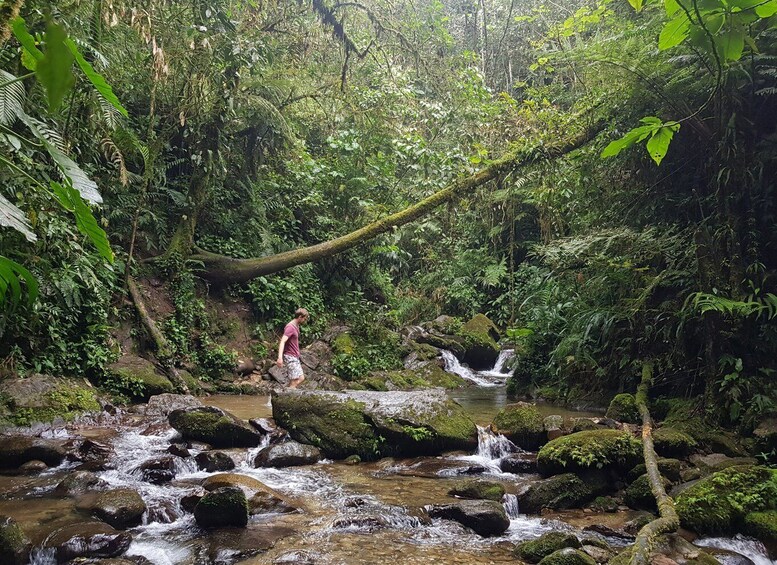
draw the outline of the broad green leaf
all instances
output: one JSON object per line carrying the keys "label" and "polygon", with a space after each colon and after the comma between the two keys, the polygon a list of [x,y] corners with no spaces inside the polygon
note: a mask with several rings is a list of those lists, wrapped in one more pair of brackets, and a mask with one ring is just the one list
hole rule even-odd
{"label": "broad green leaf", "polygon": [[777,0],[769,0],[769,1],[755,8],[755,13],[761,18],[768,18],[776,14],[777,14]]}
{"label": "broad green leaf", "polygon": [[680,44],[685,40],[688,35],[690,26],[690,22],[685,12],[678,12],[664,27],[659,35],[658,46],[660,50],[665,50]]}
{"label": "broad green leaf", "polygon": [[643,6],[643,0],[628,0],[629,2],[635,10],[635,11],[639,12],[642,10]]}
{"label": "broad green leaf", "polygon": [[39,286],[37,281],[33,275],[23,266],[5,257],[0,256],[0,304],[5,303],[6,291],[10,286],[12,293],[13,302],[18,302],[21,295],[21,287],[19,278],[23,279],[26,284],[27,292],[28,304],[32,305],[37,297]]}
{"label": "broad green leaf", "polygon": [[12,28],[14,35],[24,48],[24,53],[28,54],[29,58],[25,58],[23,53],[22,61],[26,68],[32,71],[36,70],[37,64],[44,58],[44,54],[37,48],[35,38],[28,32],[25,21],[22,17],[17,17],[12,22]]}
{"label": "broad green leaf", "polygon": [[703,17],[705,26],[711,35],[717,35],[722,28],[725,22],[725,14],[722,12],[717,12],[713,13],[705,14]]}
{"label": "broad green leaf", "polygon": [[78,229],[89,238],[101,255],[111,263],[113,263],[114,257],[109,241],[105,232],[98,224],[91,211],[77,190],[67,184],[63,185],[52,180],[51,187],[56,198],[64,208],[74,213]]}
{"label": "broad green leaf", "polygon": [[46,50],[44,58],[38,62],[36,73],[39,80],[46,90],[50,109],[55,112],[60,107],[65,96],[73,86],[76,81],[72,71],[73,55],[64,43],[67,38],[66,32],[62,26],[55,24],[49,24],[46,34]]}
{"label": "broad green leaf", "polygon": [[720,44],[723,57],[727,61],[736,61],[740,59],[743,54],[745,33],[743,29],[739,27],[737,27],[722,34],[721,37]]}
{"label": "broad green leaf", "polygon": [[[613,141],[602,151],[599,158],[606,158],[618,155],[623,150],[643,140],[654,132],[661,125],[661,121],[656,118],[651,119],[657,120],[657,124],[644,125],[633,129],[626,133],[621,139]],[[650,118],[644,118],[640,121],[649,120]]]}
{"label": "broad green leaf", "polygon": [[18,116],[27,126],[30,130],[43,144],[47,151],[58,167],[63,176],[67,177],[74,188],[77,189],[83,198],[92,203],[101,203],[102,199],[97,184],[87,176],[85,172],[71,159],[62,151],[49,141],[48,137],[43,134],[36,120],[25,114]]}
{"label": "broad green leaf", "polygon": [[36,235],[32,232],[32,228],[29,223],[23,211],[9,201],[0,193],[0,226],[10,227],[23,234],[28,241],[33,242],[37,239]]}
{"label": "broad green leaf", "polygon": [[667,17],[672,17],[679,9],[680,11],[680,6],[677,0],[665,0],[664,3],[665,10]]}
{"label": "broad green leaf", "polygon": [[0,70],[0,81],[4,86],[0,87],[0,125],[12,125],[16,120],[19,114],[23,109],[26,92],[21,81],[13,82],[17,77],[3,70]]}
{"label": "broad green leaf", "polygon": [[647,142],[647,150],[653,160],[659,165],[665,156],[667,152],[670,143],[676,130],[674,127],[661,127],[655,132]]}
{"label": "broad green leaf", "polygon": [[128,117],[128,112],[122,105],[110,86],[101,74],[94,70],[92,66],[83,56],[74,42],[70,38],[66,38],[65,44],[69,49],[77,63],[88,79],[102,96],[106,100],[118,110],[123,116]]}

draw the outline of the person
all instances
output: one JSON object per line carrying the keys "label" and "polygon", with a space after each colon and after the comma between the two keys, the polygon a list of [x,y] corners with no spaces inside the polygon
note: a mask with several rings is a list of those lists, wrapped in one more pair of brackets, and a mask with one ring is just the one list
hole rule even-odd
{"label": "person", "polygon": [[280,341],[276,365],[281,368],[286,367],[290,388],[297,388],[305,379],[300,359],[299,340],[300,326],[307,322],[309,318],[309,312],[304,308],[298,308],[295,312],[295,318],[285,325],[283,336]]}

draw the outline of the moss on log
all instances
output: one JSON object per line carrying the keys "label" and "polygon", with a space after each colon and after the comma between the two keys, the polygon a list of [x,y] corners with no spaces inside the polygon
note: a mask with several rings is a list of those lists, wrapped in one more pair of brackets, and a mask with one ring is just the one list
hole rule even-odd
{"label": "moss on log", "polygon": [[493,162],[482,170],[472,175],[455,181],[434,194],[403,210],[385,217],[345,235],[322,243],[261,258],[237,259],[197,249],[191,258],[202,263],[204,267],[203,276],[213,283],[226,284],[245,282],[257,277],[281,271],[294,266],[316,261],[341,253],[377,236],[422,217],[434,209],[460,195],[523,166],[565,154],[581,146],[591,139],[599,131],[597,127],[590,130],[585,130],[574,137],[546,147],[532,147],[511,153]]}
{"label": "moss on log", "polygon": [[652,423],[648,405],[648,395],[653,376],[653,365],[649,362],[644,362],[642,372],[642,378],[636,394],[636,403],[642,419],[642,429],[643,451],[647,473],[651,491],[656,500],[659,512],[659,518],[648,523],[640,530],[635,541],[630,561],[630,565],[649,565],[651,549],[658,535],[676,531],[679,526],[679,518],[674,506],[672,498],[667,495],[659,469],[652,436]]}

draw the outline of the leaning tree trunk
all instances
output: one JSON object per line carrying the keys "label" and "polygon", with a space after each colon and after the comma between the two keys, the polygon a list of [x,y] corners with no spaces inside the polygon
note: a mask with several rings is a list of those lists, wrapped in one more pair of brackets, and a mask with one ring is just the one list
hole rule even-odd
{"label": "leaning tree trunk", "polygon": [[409,207],[335,239],[307,247],[260,258],[236,259],[198,249],[190,258],[200,262],[204,265],[204,277],[214,283],[225,284],[246,282],[259,276],[275,273],[291,267],[327,258],[352,248],[381,234],[420,218],[444,203],[487,182],[518,168],[540,160],[547,159],[567,153],[589,141],[598,132],[598,128],[592,128],[574,137],[544,148],[540,151],[535,147],[509,154],[470,176],[457,180],[438,192]]}
{"label": "leaning tree trunk", "polygon": [[642,378],[636,394],[636,401],[642,420],[642,429],[643,451],[651,491],[656,500],[659,511],[659,517],[646,525],[639,531],[632,550],[630,565],[648,565],[650,561],[650,554],[655,538],[659,535],[676,531],[679,526],[679,518],[675,510],[672,498],[667,495],[658,467],[652,435],[652,422],[648,407],[648,395],[653,375],[653,365],[649,362],[644,362],[642,370]]}
{"label": "leaning tree trunk", "polygon": [[189,395],[190,392],[186,383],[174,366],[172,360],[172,352],[166,339],[155,323],[146,308],[145,303],[138,287],[133,278],[131,276],[127,278],[127,285],[129,293],[131,297],[143,324],[154,343],[159,361],[176,390]]}
{"label": "leaning tree trunk", "polygon": [[0,3],[0,46],[9,39],[11,32],[10,22],[19,15],[19,12],[24,3],[24,0],[2,0]]}

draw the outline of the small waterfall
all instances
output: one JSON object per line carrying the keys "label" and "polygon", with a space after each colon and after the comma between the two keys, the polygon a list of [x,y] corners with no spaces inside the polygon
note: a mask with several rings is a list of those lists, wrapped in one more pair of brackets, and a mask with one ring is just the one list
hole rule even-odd
{"label": "small waterfall", "polygon": [[[732,551],[748,558],[756,565],[772,565],[776,562],[769,558],[767,549],[760,541],[742,536],[743,535],[739,534],[732,538],[707,538],[699,539],[694,542],[698,546],[710,548],[717,548]],[[720,561],[725,564],[725,560]]]}
{"label": "small waterfall", "polygon": [[441,355],[444,362],[444,367],[445,371],[455,374],[480,386],[487,387],[497,386],[496,384],[482,377],[465,365],[461,365],[459,361],[454,354],[446,350],[441,350]]}
{"label": "small waterfall", "polygon": [[512,349],[501,350],[493,368],[486,371],[480,371],[479,374],[488,377],[495,379],[508,379],[512,372],[505,369],[505,365],[514,357],[514,350]]}
{"label": "small waterfall", "polygon": [[478,456],[488,459],[499,459],[511,453],[519,452],[522,450],[504,436],[500,434],[493,433],[490,428],[478,426]]}
{"label": "small waterfall", "polygon": [[518,499],[516,495],[512,494],[505,494],[502,499],[502,503],[505,509],[507,515],[511,520],[519,518],[520,514],[519,509]]}

